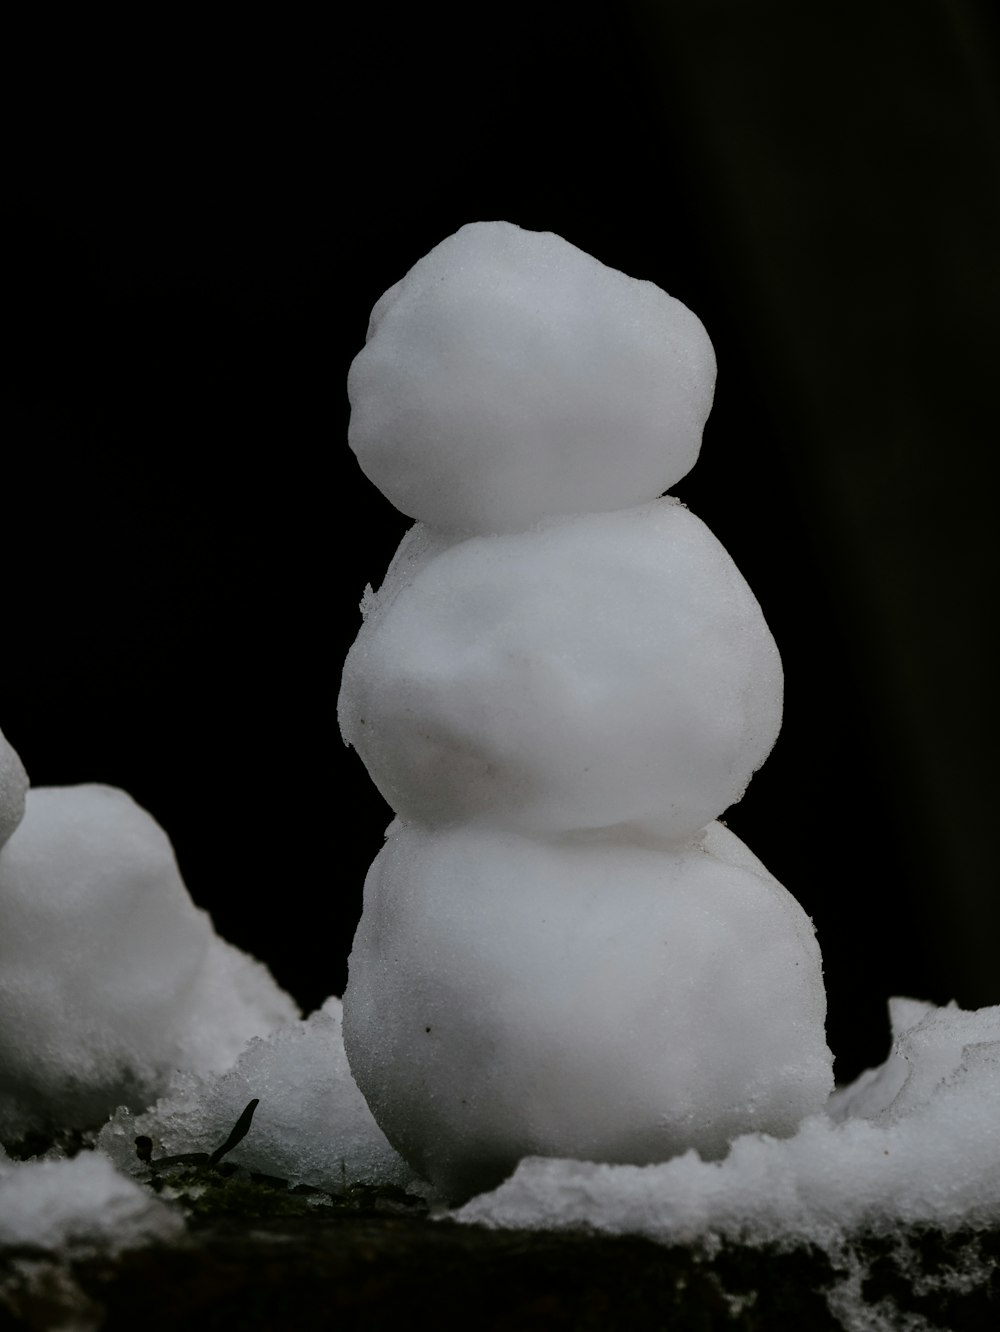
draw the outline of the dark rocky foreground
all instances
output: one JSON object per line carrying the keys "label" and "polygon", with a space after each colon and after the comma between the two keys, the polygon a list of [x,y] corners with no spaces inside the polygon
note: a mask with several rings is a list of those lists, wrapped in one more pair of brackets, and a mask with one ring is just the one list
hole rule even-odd
{"label": "dark rocky foreground", "polygon": [[[93,1332],[197,1332],[219,1329],[270,1332],[429,1326],[439,1329],[626,1329],[641,1332],[645,1329],[764,1329],[768,1332],[819,1332],[847,1327],[921,1327],[905,1315],[921,1315],[928,1327],[993,1332],[1000,1326],[1000,1232],[916,1233],[891,1240],[869,1239],[852,1252],[863,1254],[863,1265],[834,1264],[824,1252],[805,1248],[787,1252],[725,1245],[714,1254],[640,1239],[479,1229],[417,1216],[357,1210],[311,1216],[195,1217],[184,1243],[62,1263],[28,1252],[0,1254],[0,1332],[15,1328]],[[876,1311],[883,1321],[856,1321],[860,1311]]]}

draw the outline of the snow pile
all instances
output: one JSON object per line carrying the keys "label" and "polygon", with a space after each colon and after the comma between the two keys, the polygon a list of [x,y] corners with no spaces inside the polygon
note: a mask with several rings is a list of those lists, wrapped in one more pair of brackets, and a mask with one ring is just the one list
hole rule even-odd
{"label": "snow pile", "polygon": [[397,506],[421,521],[404,539],[379,593],[365,593],[363,626],[345,664],[338,708],[342,730],[399,816],[368,878],[344,1002],[345,1042],[353,1073],[387,1137],[408,1161],[454,1200],[498,1183],[526,1153],[645,1164],[693,1147],[719,1157],[736,1134],[757,1128],[784,1135],[824,1103],[832,1085],[820,960],[809,920],[746,848],[713,821],[738,798],[772,746],[781,721],[782,677],[778,653],[756,600],[718,540],[675,499],[658,497],[694,464],[714,385],[714,353],[698,318],[657,288],[608,269],[559,238],[495,222],[468,225],[433,250],[379,301],[350,376],[351,442],[366,473]]}
{"label": "snow pile", "polygon": [[103,785],[29,789],[21,822],[0,851],[0,1139],[13,1142],[28,1134],[99,1125],[119,1105],[144,1106],[156,1099],[177,1067],[206,1072],[228,1067],[249,1039],[297,1018],[297,1008],[261,965],[218,937],[207,914],[194,906],[181,879],[168,837],[126,793]]}
{"label": "snow pile", "polygon": [[639,1167],[537,1158],[523,1161],[508,1181],[452,1213],[454,1220],[497,1227],[587,1228],[606,1233],[642,1234],[662,1241],[689,1243],[720,1236],[745,1243],[810,1242],[835,1253],[846,1237],[863,1229],[890,1232],[902,1225],[932,1225],[946,1230],[1000,1225],[1000,1008],[970,1012],[894,999],[891,1008],[895,1041],[888,1061],[833,1098],[829,1112],[806,1117],[794,1136],[782,1140],[762,1133],[737,1137],[724,1161],[706,1162],[693,1151],[662,1164]]}
{"label": "snow pile", "polygon": [[291,1022],[268,1037],[253,1039],[231,1069],[218,1077],[178,1073],[165,1096],[139,1116],[120,1109],[99,1135],[98,1144],[125,1172],[141,1173],[134,1142],[139,1134],[153,1140],[153,1158],[211,1152],[224,1143],[250,1100],[259,1100],[249,1132],[225,1159],[252,1171],[334,1193],[358,1182],[407,1186],[414,1174],[389,1145],[352,1079],[342,1045],[340,1000],[332,997],[306,1021]]}
{"label": "snow pile", "polygon": [[87,1151],[74,1158],[19,1164],[0,1162],[0,1247],[37,1248],[53,1251],[100,1251],[114,1253],[151,1242],[175,1240],[184,1231],[183,1217],[133,1181],[123,1176],[104,1155]]}

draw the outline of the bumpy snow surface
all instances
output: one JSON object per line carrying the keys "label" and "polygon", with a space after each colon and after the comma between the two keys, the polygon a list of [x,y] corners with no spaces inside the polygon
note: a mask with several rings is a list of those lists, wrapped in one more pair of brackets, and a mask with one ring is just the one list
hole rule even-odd
{"label": "bumpy snow surface", "polygon": [[766,757],[781,725],[781,662],[760,608],[729,556],[704,525],[664,491],[695,463],[714,385],[714,353],[697,317],[657,288],[608,269],[557,236],[480,222],[443,241],[374,306],[367,343],[350,369],[351,442],[366,473],[417,525],[403,540],[382,587],[363,600],[364,625],[345,665],[339,703],[340,726],[399,817],[369,875],[344,1004],[344,1039],[352,1070],[386,1136],[411,1164],[455,1200],[499,1182],[525,1153],[644,1164],[693,1148],[718,1158],[739,1133],[758,1128],[784,1136],[824,1103],[832,1084],[820,959],[809,920],[751,853],[715,823]]}
{"label": "bumpy snow surface", "polygon": [[754,1133],[737,1138],[725,1160],[707,1163],[693,1151],[669,1161],[641,1168],[563,1160],[526,1159],[496,1191],[475,1198],[454,1214],[458,1220],[503,1227],[590,1228],[604,1232],[644,1234],[662,1240],[690,1242],[715,1235],[748,1242],[809,1241],[829,1250],[860,1228],[891,1232],[906,1224],[928,1224],[943,1228],[1000,1226],[1000,1007],[971,1012],[896,999],[890,1005],[894,1039],[889,1060],[832,1098],[827,1112],[807,1117],[789,1139]]}
{"label": "bumpy snow surface", "polygon": [[182,1217],[137,1184],[123,1176],[105,1156],[89,1151],[71,1159],[16,1164],[0,1159],[0,1246],[65,1252],[78,1250],[116,1252],[153,1241],[174,1239],[185,1230]]}

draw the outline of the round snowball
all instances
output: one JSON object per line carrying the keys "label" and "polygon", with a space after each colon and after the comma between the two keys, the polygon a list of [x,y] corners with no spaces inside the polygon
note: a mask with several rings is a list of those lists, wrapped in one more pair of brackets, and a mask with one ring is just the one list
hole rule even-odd
{"label": "round snowball", "polygon": [[33,788],[27,795],[24,820],[0,856],[0,1140],[16,1140],[28,1132],[99,1124],[119,1105],[141,1108],[162,1091],[171,1072],[180,1067],[204,1072],[229,1065],[251,1038],[297,1017],[297,1009],[261,965],[218,938],[206,913],[194,907],[179,873],[170,842],[158,824],[123,791],[97,784],[60,788]]}
{"label": "round snowball", "polygon": [[349,440],[367,477],[403,512],[434,526],[478,533],[525,529],[548,515],[621,509],[652,500],[686,474],[696,460],[714,391],[715,359],[710,340],[696,315],[656,286],[610,269],[553,233],[534,233],[505,222],[471,223],[434,248],[379,300],[372,313],[366,345],[351,366],[348,386],[352,409]]}
{"label": "round snowball", "polygon": [[25,797],[29,784],[28,777],[17,753],[0,732],[0,849],[15,830],[23,817]]}
{"label": "round snowball", "polygon": [[402,818],[435,826],[470,820],[534,834],[617,827],[668,840],[692,835],[740,798],[754,770],[763,762],[781,726],[782,675],[779,655],[758,604],[725,550],[704,524],[677,502],[669,499],[628,511],[560,519],[534,531],[458,542],[392,580],[391,595],[375,604],[345,662],[339,708],[343,736],[358,750],[380,792]]}
{"label": "round snowball", "polygon": [[752,1130],[788,1136],[804,1116],[821,1109],[832,1088],[831,1057],[824,1038],[825,1001],[820,956],[810,921],[792,897],[768,874],[751,872],[695,844],[675,851],[604,842],[536,842],[510,834],[463,829],[438,832],[410,829],[392,835],[369,873],[344,1002],[344,1039],[352,1071],[385,1135],[414,1168],[455,1200],[497,1185],[526,1154],[645,1164],[694,1148],[707,1158],[722,1157],[733,1137]]}

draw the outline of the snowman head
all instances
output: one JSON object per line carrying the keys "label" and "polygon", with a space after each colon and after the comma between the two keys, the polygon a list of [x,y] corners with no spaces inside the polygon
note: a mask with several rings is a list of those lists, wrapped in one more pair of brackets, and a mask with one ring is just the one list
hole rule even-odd
{"label": "snowman head", "polygon": [[352,409],[349,439],[364,472],[401,511],[432,526],[469,534],[524,530],[547,516],[628,508],[655,498],[685,475],[696,460],[714,391],[715,357],[708,336],[696,315],[656,286],[613,270],[552,233],[534,233],[502,221],[467,224],[428,253],[375,304],[365,345],[351,367],[348,386]]}

